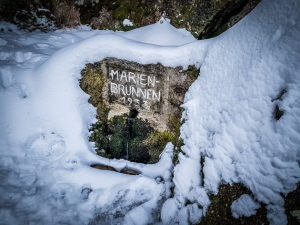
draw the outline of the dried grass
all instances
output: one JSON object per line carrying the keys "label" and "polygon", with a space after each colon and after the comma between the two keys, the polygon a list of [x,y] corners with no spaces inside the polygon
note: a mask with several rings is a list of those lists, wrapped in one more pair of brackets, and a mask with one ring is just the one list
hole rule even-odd
{"label": "dried grass", "polygon": [[61,28],[73,28],[78,26],[81,24],[80,19],[80,15],[79,11],[75,8],[74,2],[65,0],[52,0],[53,6],[53,11],[54,15],[56,18],[57,26]]}
{"label": "dried grass", "polygon": [[100,29],[109,26],[113,19],[112,12],[107,10],[104,6],[100,12],[99,10],[99,17],[93,17],[91,20],[90,26],[95,29]]}

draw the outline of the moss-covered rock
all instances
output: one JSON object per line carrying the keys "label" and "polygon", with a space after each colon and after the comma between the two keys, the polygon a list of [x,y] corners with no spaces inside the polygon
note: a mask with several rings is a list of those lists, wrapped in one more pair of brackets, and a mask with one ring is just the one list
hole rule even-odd
{"label": "moss-covered rock", "polygon": [[[204,0],[200,1],[184,0],[177,0],[171,1],[165,0],[154,2],[150,1],[136,0],[96,1],[91,0],[87,1],[74,1],[78,4],[75,6],[79,9],[82,23],[86,24],[90,24],[98,29],[101,28],[101,29],[105,28],[113,30],[127,30],[152,24],[158,21],[164,12],[167,18],[171,19],[171,24],[179,28],[185,28],[191,32],[196,37],[200,39],[209,38],[219,34],[235,24],[254,8],[261,0]],[[124,19],[128,19],[133,22],[134,26],[123,26],[122,23]],[[97,22],[98,26],[94,26],[96,20]]]}
{"label": "moss-covered rock", "polygon": [[103,98],[102,91],[101,91],[106,83],[107,83],[107,79],[105,75],[102,71],[102,67],[101,62],[96,63],[92,64],[87,64],[85,68],[85,69],[82,70],[81,75],[82,73],[82,78],[80,81],[80,85],[81,89],[91,96],[89,100],[89,101],[93,106],[97,107],[97,118],[101,121],[106,121],[109,110],[109,107],[105,102]]}
{"label": "moss-covered rock", "polygon": [[[63,0],[53,0],[49,1],[43,0],[2,0],[0,3],[0,19],[18,24],[22,28],[31,30],[40,29],[47,31],[46,27],[38,24],[38,20],[35,19],[38,9],[42,7],[49,10],[49,14],[46,18],[52,23],[55,22],[58,27],[74,27],[80,24],[88,24],[95,29],[106,29],[127,31],[136,28],[152,24],[158,21],[164,12],[166,17],[170,19],[173,26],[180,28],[185,28],[191,32],[194,36],[200,39],[209,38],[219,34],[235,24],[254,8],[261,0],[204,0],[200,1],[186,0],[178,0],[170,1],[166,0],[158,1],[130,0],[118,0],[114,1],[106,0],[101,1],[95,0],[79,0],[75,1]],[[124,19],[129,19],[134,25],[130,26],[123,25]]]}

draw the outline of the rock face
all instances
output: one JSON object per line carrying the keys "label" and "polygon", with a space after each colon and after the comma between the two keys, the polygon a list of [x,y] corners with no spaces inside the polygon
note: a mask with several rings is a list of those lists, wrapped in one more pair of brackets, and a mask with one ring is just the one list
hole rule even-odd
{"label": "rock face", "polygon": [[[178,28],[185,28],[191,32],[195,37],[201,39],[213,37],[221,33],[239,21],[257,5],[262,0],[173,0],[175,1],[163,0],[156,1],[148,0],[114,0],[116,1],[105,0],[101,1],[97,0],[53,0],[49,1],[43,0],[5,0],[0,2],[0,20],[5,20],[16,24],[25,29],[33,30],[38,28],[46,31],[52,28],[54,20],[57,26],[62,27],[73,27],[82,24],[88,24],[95,29],[129,30],[155,23],[164,15],[171,20],[171,24]],[[38,24],[38,17],[43,19],[47,23],[43,24]],[[124,19],[129,19],[131,23],[123,23]],[[50,11],[40,10],[42,8]]]}
{"label": "rock face", "polygon": [[219,1],[217,0],[213,1],[207,0],[203,0],[197,8],[197,12],[195,14],[195,18],[196,26],[199,27],[199,34],[198,39],[204,39],[212,37],[217,35],[221,33],[231,27],[235,24],[250,12],[261,0],[225,0]]}
{"label": "rock face", "polygon": [[[136,0],[132,1],[126,0],[107,1],[89,0],[85,1],[79,0],[74,2],[80,13],[82,23],[89,24],[96,29],[105,28],[116,30],[127,30],[151,24],[157,22],[163,14],[172,21],[170,23],[176,27],[185,28],[191,32],[196,37],[200,39],[209,38],[218,34],[224,31],[235,24],[254,8],[261,0],[178,0],[170,1],[166,0],[154,1]],[[123,19],[129,19],[133,24],[133,26],[123,25]]]}

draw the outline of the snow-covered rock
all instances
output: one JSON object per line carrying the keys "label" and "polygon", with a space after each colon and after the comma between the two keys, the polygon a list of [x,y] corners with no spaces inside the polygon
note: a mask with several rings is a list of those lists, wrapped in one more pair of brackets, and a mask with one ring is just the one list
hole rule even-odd
{"label": "snow-covered rock", "polygon": [[[234,27],[217,38],[198,42],[185,30],[176,29],[167,22],[125,32],[100,31],[84,26],[75,30],[59,30],[47,33],[21,31],[11,24],[1,22],[0,69],[0,147],[1,151],[0,164],[0,202],[1,206],[0,221],[4,224],[32,223],[37,224],[83,224],[105,222],[110,224],[159,223],[160,218],[163,224],[182,224],[195,223],[204,215],[210,202],[208,193],[217,193],[219,184],[239,182],[251,190],[256,202],[266,204],[270,224],[286,224],[283,195],[295,189],[300,179],[299,161],[300,131],[300,82],[299,77],[300,33],[300,2],[296,0],[263,0],[255,10]],[[144,64],[158,62],[166,66],[175,66],[201,65],[201,74],[186,94],[183,117],[185,122],[180,131],[185,144],[177,166],[172,170],[172,144],[167,145],[158,164],[148,165],[132,163],[125,160],[109,160],[96,155],[92,144],[88,142],[89,127],[95,120],[96,109],[88,103],[89,96],[79,88],[80,73],[87,62],[92,63],[107,57],[116,57]],[[133,176],[111,171],[100,171],[89,166],[97,163],[114,167],[119,171],[126,167],[139,171],[141,175]],[[284,112],[279,121],[273,116],[276,106]],[[248,207],[237,215],[252,214],[255,207]],[[174,197],[170,198],[171,192],[173,170]],[[200,163],[201,157],[205,159],[203,168]]]}

